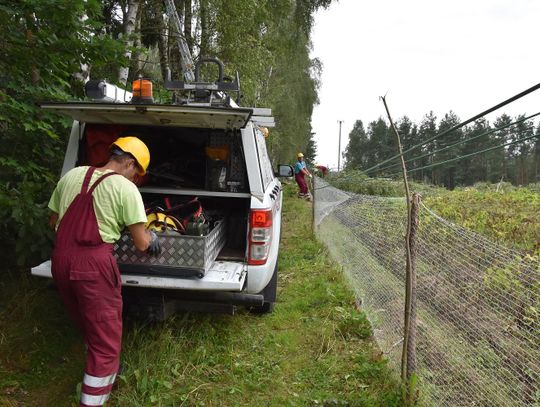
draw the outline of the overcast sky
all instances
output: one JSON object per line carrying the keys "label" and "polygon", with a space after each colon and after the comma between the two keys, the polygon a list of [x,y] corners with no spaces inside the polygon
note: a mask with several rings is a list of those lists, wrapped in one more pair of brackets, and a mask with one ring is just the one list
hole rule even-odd
{"label": "overcast sky", "polygon": [[[379,96],[387,94],[387,102],[394,120],[406,115],[417,124],[432,109],[439,119],[452,109],[463,121],[540,82],[540,0],[379,0],[375,1],[339,0],[328,9],[319,11],[315,18],[312,55],[323,62],[322,85],[319,91],[320,103],[314,110],[312,124],[318,149],[317,161],[336,168],[338,157],[338,120],[344,120],[342,128],[342,152],[348,141],[348,135],[357,119],[363,120],[364,126],[381,116],[386,117]],[[488,116],[490,121],[504,112],[513,115],[540,112],[540,90]]]}

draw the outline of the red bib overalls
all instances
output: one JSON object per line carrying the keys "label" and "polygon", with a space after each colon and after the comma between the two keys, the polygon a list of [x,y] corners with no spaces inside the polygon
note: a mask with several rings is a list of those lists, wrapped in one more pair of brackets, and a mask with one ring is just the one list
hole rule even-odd
{"label": "red bib overalls", "polygon": [[102,406],[108,398],[118,370],[122,331],[122,304],[120,275],[114,258],[112,254],[113,244],[103,242],[99,232],[98,225],[94,209],[92,194],[97,185],[107,177],[116,174],[112,172],[104,174],[88,189],[95,167],[90,167],[86,175],[80,192],[69,206],[58,227],[52,258],[52,273],[62,299],[72,318],[82,331],[87,348],[86,364],[80,406]]}

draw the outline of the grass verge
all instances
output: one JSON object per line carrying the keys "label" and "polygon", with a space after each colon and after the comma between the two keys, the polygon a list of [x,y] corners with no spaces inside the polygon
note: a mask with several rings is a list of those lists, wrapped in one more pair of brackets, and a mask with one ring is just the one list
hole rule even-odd
{"label": "grass verge", "polygon": [[[340,268],[328,258],[327,253],[311,234],[309,203],[296,199],[292,185],[285,188],[284,214],[278,285],[278,301],[274,313],[257,317],[243,310],[234,316],[218,315],[180,314],[163,323],[150,325],[131,324],[125,328],[123,351],[124,370],[108,406],[336,406],[401,406],[399,387],[372,340],[371,328],[364,315],[355,308],[354,295],[348,288]],[[0,406],[76,406],[76,395],[83,371],[83,351],[80,337],[74,330],[65,315],[55,292],[46,289],[44,281],[26,277],[5,278],[0,289]]]}

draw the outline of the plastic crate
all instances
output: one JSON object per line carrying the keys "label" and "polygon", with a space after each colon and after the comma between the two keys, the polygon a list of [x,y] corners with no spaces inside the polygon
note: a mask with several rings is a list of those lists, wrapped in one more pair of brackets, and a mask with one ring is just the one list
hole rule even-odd
{"label": "plastic crate", "polygon": [[213,263],[226,242],[226,227],[224,221],[218,221],[207,236],[197,236],[181,235],[175,232],[157,233],[162,249],[161,255],[155,256],[150,256],[135,249],[130,234],[123,234],[121,238],[114,246],[114,255],[121,270],[145,274],[154,274],[178,276],[194,276],[203,277]]}

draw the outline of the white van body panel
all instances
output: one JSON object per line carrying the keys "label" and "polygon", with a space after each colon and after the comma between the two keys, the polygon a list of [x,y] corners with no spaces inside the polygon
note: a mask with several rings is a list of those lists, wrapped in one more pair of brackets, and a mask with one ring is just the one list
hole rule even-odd
{"label": "white van body panel", "polygon": [[[259,163],[255,140],[254,139],[254,132],[252,124],[248,123],[245,128],[241,130],[242,142],[246,159],[246,169],[250,187],[250,191],[253,197],[255,197],[260,201],[262,201],[264,194]],[[253,199],[252,204],[253,206]]]}

